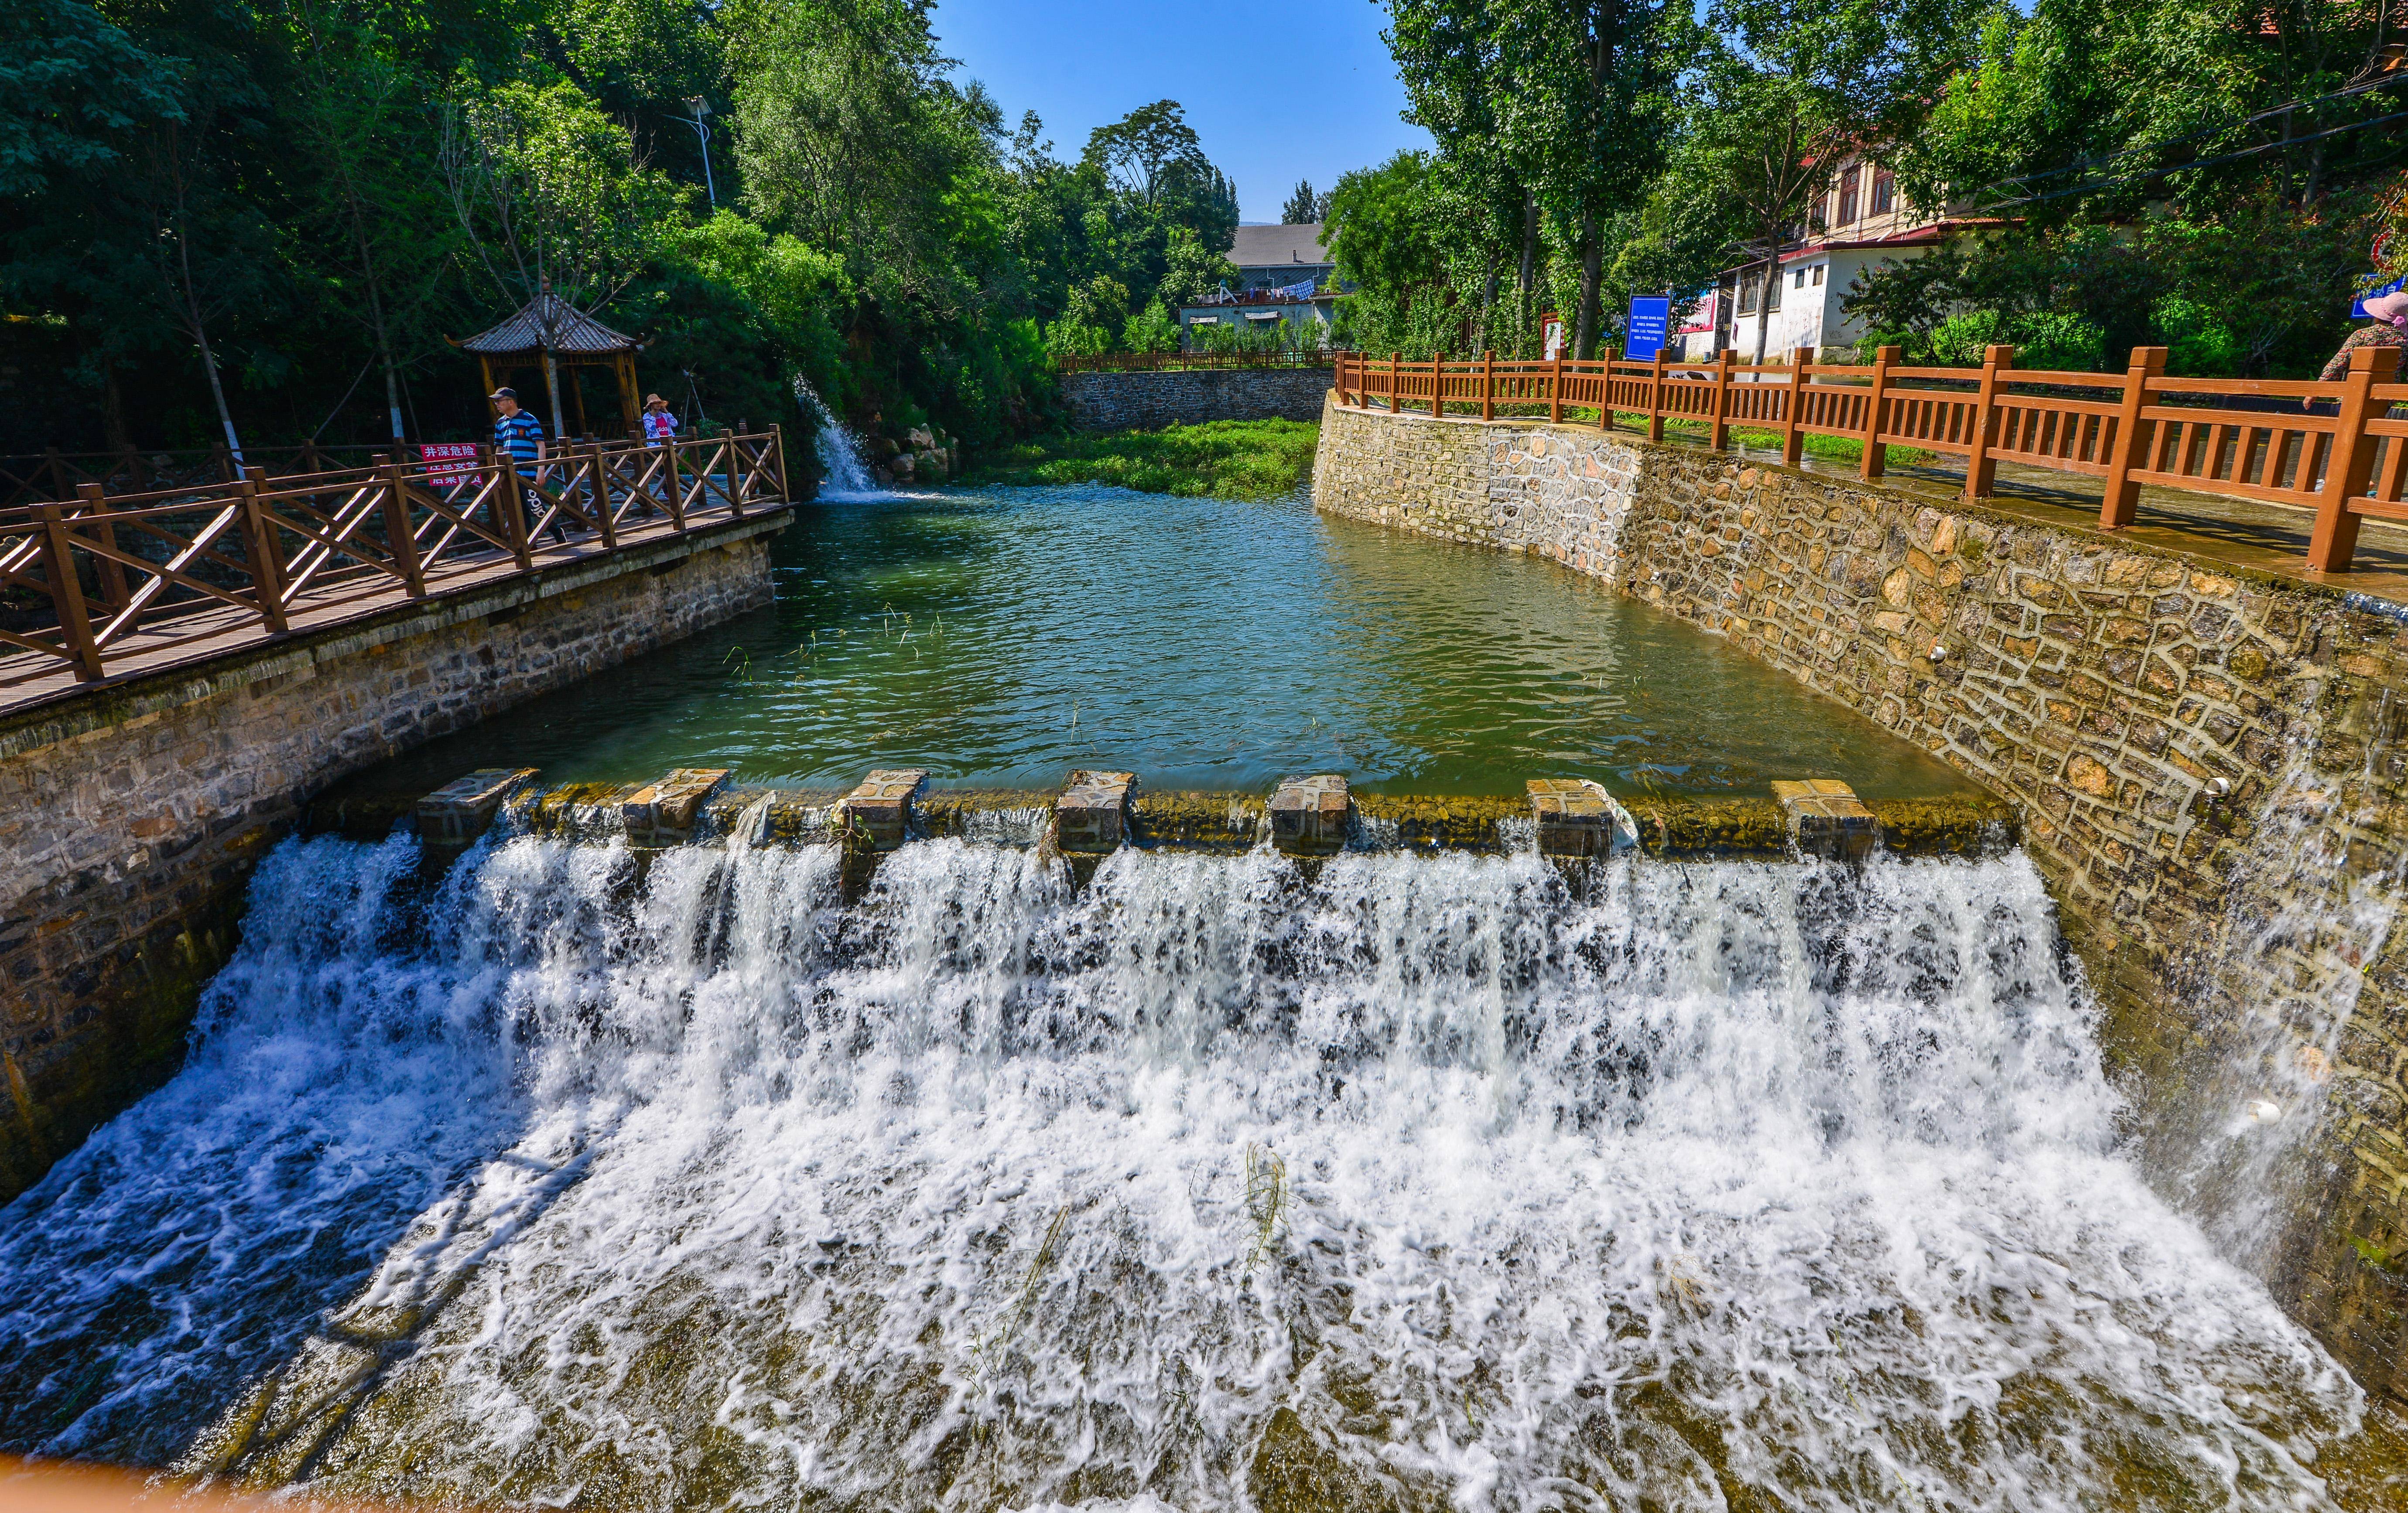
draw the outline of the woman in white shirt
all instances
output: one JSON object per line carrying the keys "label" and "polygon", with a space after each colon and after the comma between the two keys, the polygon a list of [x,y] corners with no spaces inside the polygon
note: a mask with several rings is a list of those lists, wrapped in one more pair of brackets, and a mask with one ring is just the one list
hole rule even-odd
{"label": "woman in white shirt", "polygon": [[658,447],[674,438],[678,430],[678,419],[669,410],[665,400],[657,393],[646,395],[644,413],[642,417],[644,432],[648,446]]}

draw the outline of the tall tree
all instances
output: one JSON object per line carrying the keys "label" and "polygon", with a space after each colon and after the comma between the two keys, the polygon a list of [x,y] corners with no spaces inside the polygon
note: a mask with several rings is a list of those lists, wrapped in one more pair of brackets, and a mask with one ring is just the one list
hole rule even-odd
{"label": "tall tree", "polygon": [[1484,346],[1492,320],[1499,271],[1506,258],[1518,250],[1519,327],[1526,327],[1540,237],[1537,196],[1499,132],[1499,105],[1517,84],[1509,77],[1497,14],[1486,0],[1391,0],[1387,37],[1412,106],[1409,117],[1432,133],[1450,166],[1448,188],[1468,213],[1460,218],[1461,230],[1475,241],[1482,267],[1480,309]]}
{"label": "tall tree", "polygon": [[425,128],[429,95],[425,85],[366,24],[328,0],[289,0],[285,13],[294,74],[304,84],[289,116],[318,171],[308,182],[305,207],[344,250],[340,276],[330,280],[333,303],[366,330],[383,379],[390,437],[397,449],[405,440],[402,391],[406,322],[423,305],[445,270],[455,238],[444,234],[435,164]]}
{"label": "tall tree", "polygon": [[1600,293],[1608,219],[1636,206],[1663,164],[1668,137],[1677,118],[1674,86],[1693,52],[1694,27],[1687,6],[1654,0],[1486,0],[1484,21],[1495,51],[1489,104],[1505,158],[1544,210],[1569,228],[1581,270],[1573,347],[1578,357],[1593,357],[1601,327]]}
{"label": "tall tree", "polygon": [[455,218],[491,286],[516,304],[535,306],[555,437],[566,434],[557,361],[567,309],[595,314],[641,275],[679,209],[682,192],[637,156],[629,135],[564,81],[549,85],[511,84],[456,102],[447,112],[443,160]]}

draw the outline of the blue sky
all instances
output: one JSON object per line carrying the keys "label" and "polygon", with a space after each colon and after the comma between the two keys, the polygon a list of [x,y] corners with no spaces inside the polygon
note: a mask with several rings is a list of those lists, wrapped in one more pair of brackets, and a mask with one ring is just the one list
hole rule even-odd
{"label": "blue sky", "polygon": [[933,25],[946,54],[960,60],[960,76],[983,82],[1014,125],[1025,108],[1038,111],[1060,158],[1076,158],[1091,129],[1166,96],[1182,102],[1209,155],[1237,184],[1243,221],[1272,221],[1299,177],[1326,192],[1345,170],[1375,164],[1401,148],[1430,146],[1426,133],[1399,120],[1406,99],[1380,34],[1386,12],[1369,0],[1225,0],[1209,7],[1148,0],[939,0]]}

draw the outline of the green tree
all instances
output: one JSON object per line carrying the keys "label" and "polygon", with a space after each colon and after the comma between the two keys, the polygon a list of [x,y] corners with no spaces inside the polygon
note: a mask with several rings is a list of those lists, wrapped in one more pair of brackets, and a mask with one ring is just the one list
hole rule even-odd
{"label": "green tree", "polygon": [[1576,250],[1579,269],[1574,335],[1575,356],[1592,357],[1601,330],[1601,287],[1610,218],[1638,202],[1661,167],[1676,120],[1675,86],[1694,50],[1694,27],[1686,6],[1635,0],[1487,0],[1484,20],[1494,52],[1489,107],[1505,160],[1514,176],[1534,192],[1539,207],[1563,223]]}
{"label": "green tree", "polygon": [[478,265],[494,289],[513,306],[533,306],[555,436],[566,434],[556,355],[569,310],[595,315],[643,274],[687,193],[637,156],[630,136],[571,85],[559,82],[545,85],[509,83],[486,93],[463,89],[447,113],[442,162],[454,213]]}
{"label": "green tree", "polygon": [[1329,196],[1326,193],[1316,193],[1309,179],[1300,179],[1282,207],[1282,224],[1316,224],[1326,218]]}

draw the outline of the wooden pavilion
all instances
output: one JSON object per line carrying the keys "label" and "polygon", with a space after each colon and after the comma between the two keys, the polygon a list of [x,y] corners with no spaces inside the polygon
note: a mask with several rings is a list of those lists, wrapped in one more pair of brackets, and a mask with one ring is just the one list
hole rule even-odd
{"label": "wooden pavilion", "polygon": [[[481,334],[452,342],[457,349],[478,355],[483,387],[480,394],[489,395],[516,371],[531,369],[546,373],[545,350],[551,351],[554,369],[608,367],[613,376],[622,413],[621,434],[632,435],[640,431],[640,406],[633,361],[641,343],[597,321],[546,287],[523,308]],[[551,391],[554,415],[566,415],[578,435],[595,435],[587,420],[581,389],[570,373],[565,411],[560,406],[564,395]]]}

